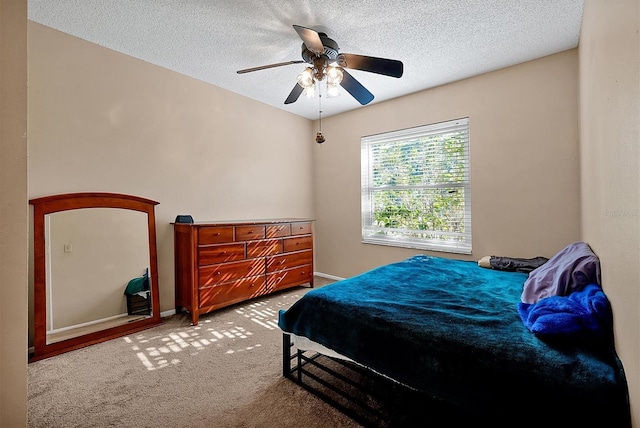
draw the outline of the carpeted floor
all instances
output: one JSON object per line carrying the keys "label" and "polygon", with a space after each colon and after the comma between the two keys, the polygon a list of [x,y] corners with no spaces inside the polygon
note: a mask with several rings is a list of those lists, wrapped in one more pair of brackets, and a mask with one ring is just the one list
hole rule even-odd
{"label": "carpeted floor", "polygon": [[[201,316],[199,326],[191,326],[188,315],[183,314],[165,318],[163,325],[134,334],[29,364],[28,369],[28,419],[29,427],[221,427],[358,427],[355,422],[282,376],[282,353],[281,332],[277,326],[277,311],[287,308],[310,289],[302,287],[293,289]],[[316,277],[318,287],[330,281]]]}

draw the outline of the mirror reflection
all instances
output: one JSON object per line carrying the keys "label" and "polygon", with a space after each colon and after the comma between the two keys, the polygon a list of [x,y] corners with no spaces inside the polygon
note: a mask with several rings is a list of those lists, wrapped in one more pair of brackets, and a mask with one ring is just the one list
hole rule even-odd
{"label": "mirror reflection", "polygon": [[29,200],[33,210],[33,347],[28,359],[32,362],[123,336],[161,324],[158,281],[155,218],[155,206],[158,202],[138,196],[103,192],[82,192],[46,196]]}
{"label": "mirror reflection", "polygon": [[85,208],[45,214],[45,254],[47,315],[46,324],[46,343],[49,344],[149,317],[152,315],[149,279],[150,260],[147,212],[109,208]]}

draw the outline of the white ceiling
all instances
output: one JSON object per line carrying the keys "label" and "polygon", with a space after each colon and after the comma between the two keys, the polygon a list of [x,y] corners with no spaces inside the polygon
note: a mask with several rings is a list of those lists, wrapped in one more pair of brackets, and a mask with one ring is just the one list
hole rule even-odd
{"label": "white ceiling", "polygon": [[[294,104],[283,104],[306,64],[295,64],[238,75],[237,70],[256,66],[301,59],[301,40],[292,26],[296,24],[323,32],[338,43],[341,52],[401,60],[404,64],[404,74],[400,79],[349,69],[350,74],[376,96],[372,104],[577,47],[582,17],[583,0],[285,0],[263,1],[229,0],[28,0],[28,16],[31,20],[114,50],[169,69],[310,119],[318,118],[318,100],[301,96]],[[323,117],[362,107],[355,99],[341,88],[341,96],[322,99]]]}

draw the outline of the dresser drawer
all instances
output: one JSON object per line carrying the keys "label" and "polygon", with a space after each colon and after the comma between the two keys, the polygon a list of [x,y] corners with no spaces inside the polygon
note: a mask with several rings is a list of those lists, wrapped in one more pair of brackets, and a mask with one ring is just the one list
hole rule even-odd
{"label": "dresser drawer", "polygon": [[251,225],[249,226],[236,226],[235,231],[235,241],[243,241],[259,239],[265,239],[265,225]]}
{"label": "dresser drawer", "polygon": [[300,236],[298,237],[284,238],[284,252],[299,251],[299,250],[312,249],[313,245],[313,241],[311,236]]}
{"label": "dresser drawer", "polygon": [[267,287],[270,292],[280,289],[311,282],[313,276],[312,273],[312,265],[306,265],[295,268],[267,274]]}
{"label": "dresser drawer", "polygon": [[201,266],[240,260],[245,260],[245,243],[236,243],[234,244],[224,244],[208,246],[200,246],[198,249],[198,265]]}
{"label": "dresser drawer", "polygon": [[291,227],[290,223],[281,223],[283,224],[267,225],[266,228],[266,237],[271,238],[282,237],[291,235]]}
{"label": "dresser drawer", "polygon": [[255,277],[244,278],[237,281],[229,282],[199,289],[199,307],[202,308],[210,306],[217,306],[226,305],[245,300],[262,295],[266,293],[266,281],[265,276],[257,276]]}
{"label": "dresser drawer", "polygon": [[282,239],[268,239],[270,240],[255,241],[247,243],[247,258],[253,258],[262,257],[279,254],[283,252],[283,243]]}
{"label": "dresser drawer", "polygon": [[229,242],[233,241],[233,226],[222,226],[220,227],[203,227],[199,228],[198,233],[198,244],[201,245],[213,244]]}
{"label": "dresser drawer", "polygon": [[312,251],[302,251],[300,252],[288,253],[277,256],[267,257],[267,272],[272,272],[280,270],[288,269],[299,266],[308,264],[312,264],[313,255]]}
{"label": "dresser drawer", "polygon": [[199,268],[199,287],[210,286],[214,284],[232,281],[250,276],[265,275],[265,259],[256,259],[234,262],[212,265]]}
{"label": "dresser drawer", "polygon": [[298,235],[311,234],[311,222],[294,222],[292,223],[291,224],[291,234],[294,235]]}

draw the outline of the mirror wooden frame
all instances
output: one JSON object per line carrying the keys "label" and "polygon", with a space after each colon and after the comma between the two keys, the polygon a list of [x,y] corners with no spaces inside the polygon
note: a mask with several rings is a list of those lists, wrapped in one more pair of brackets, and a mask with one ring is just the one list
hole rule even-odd
{"label": "mirror wooden frame", "polygon": [[[30,362],[46,358],[66,352],[102,342],[161,324],[158,282],[155,212],[155,206],[159,202],[135,196],[115,193],[86,192],[54,195],[29,200],[33,207],[34,238],[33,242],[34,260],[34,349],[29,358]],[[46,339],[47,335],[46,317],[47,311],[46,285],[45,224],[45,215],[53,213],[84,208],[112,208],[139,211],[147,214],[149,245],[149,270],[152,310],[152,316],[121,325],[48,344]]]}

